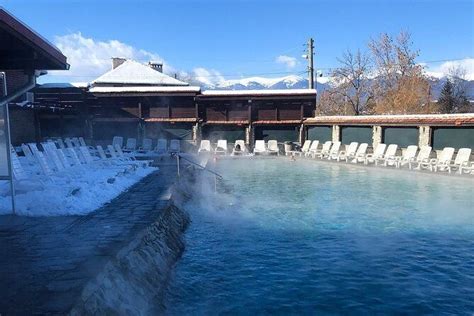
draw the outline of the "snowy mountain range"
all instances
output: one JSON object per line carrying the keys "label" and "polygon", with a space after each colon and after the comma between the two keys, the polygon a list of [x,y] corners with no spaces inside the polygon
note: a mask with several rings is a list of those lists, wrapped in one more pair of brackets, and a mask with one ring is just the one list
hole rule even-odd
{"label": "snowy mountain range", "polygon": [[[195,83],[201,86],[203,90],[213,89],[222,90],[264,89],[262,90],[271,89],[303,89],[308,87],[308,78],[296,75],[289,75],[289,76],[273,78],[257,77],[253,77],[231,80],[225,80],[218,83],[210,85],[199,81]],[[431,85],[433,99],[437,99],[447,78],[445,77],[437,78],[431,76],[429,80]],[[317,83],[317,89],[320,95],[325,90],[331,86],[331,79],[328,77],[319,77]],[[474,80],[465,80],[464,83],[466,85],[467,95],[470,100],[474,100]]]}

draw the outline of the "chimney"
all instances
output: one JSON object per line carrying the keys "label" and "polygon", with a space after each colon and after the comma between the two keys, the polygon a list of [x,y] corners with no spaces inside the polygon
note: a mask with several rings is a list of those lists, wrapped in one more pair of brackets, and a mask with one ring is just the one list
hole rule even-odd
{"label": "chimney", "polygon": [[115,69],[122,64],[127,60],[126,58],[114,57],[112,59],[112,69]]}
{"label": "chimney", "polygon": [[148,64],[149,67],[161,73],[163,72],[163,63],[159,62],[154,62],[150,61]]}

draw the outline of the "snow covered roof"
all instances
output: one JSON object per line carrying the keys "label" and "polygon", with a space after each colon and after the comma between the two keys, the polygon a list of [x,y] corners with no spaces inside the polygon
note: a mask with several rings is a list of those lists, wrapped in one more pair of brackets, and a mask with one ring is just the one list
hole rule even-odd
{"label": "snow covered roof", "polygon": [[272,95],[270,96],[280,95],[284,96],[293,95],[316,95],[316,89],[277,89],[275,90],[271,89],[265,90],[207,90],[200,93],[204,96],[267,96]]}
{"label": "snow covered roof", "polygon": [[187,93],[200,93],[200,87],[196,86],[135,86],[113,87],[96,87],[89,88],[89,92],[94,93],[102,93],[106,94],[121,93]]}
{"label": "snow covered roof", "polygon": [[37,86],[38,89],[42,89],[59,88],[87,88],[89,84],[86,82],[72,82],[70,83],[45,83]]}
{"label": "snow covered roof", "polygon": [[188,86],[188,83],[181,81],[155,70],[148,66],[132,60],[127,60],[122,64],[99,77],[92,82],[92,84],[122,84],[145,85],[170,86]]}

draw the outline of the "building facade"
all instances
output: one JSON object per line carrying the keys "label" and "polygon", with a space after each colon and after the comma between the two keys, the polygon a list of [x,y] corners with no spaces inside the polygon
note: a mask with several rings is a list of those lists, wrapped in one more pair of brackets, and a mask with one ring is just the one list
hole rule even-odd
{"label": "building facade", "polygon": [[231,90],[201,91],[201,87],[193,86],[162,73],[162,65],[158,63],[141,64],[136,61],[113,57],[111,70],[88,84],[47,84],[39,86],[35,89],[35,116],[40,127],[40,138],[76,136],[82,136],[94,143],[110,142],[113,136],[119,135],[124,137],[145,138],[178,138],[194,145],[201,137],[215,139],[223,137],[231,141],[244,138],[251,147],[255,138],[275,138],[281,141],[301,141],[304,118],[314,117],[316,96],[316,90]]}

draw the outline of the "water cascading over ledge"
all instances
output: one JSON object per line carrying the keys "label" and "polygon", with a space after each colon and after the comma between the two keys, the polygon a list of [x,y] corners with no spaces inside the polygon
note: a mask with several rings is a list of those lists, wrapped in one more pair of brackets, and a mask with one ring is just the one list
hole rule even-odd
{"label": "water cascading over ledge", "polygon": [[142,232],[113,258],[108,262],[103,271],[86,285],[79,299],[70,312],[71,315],[97,314],[147,314],[156,309],[158,303],[162,298],[171,271],[184,250],[184,232],[190,222],[189,214],[172,204],[163,210],[158,219],[149,227]]}

